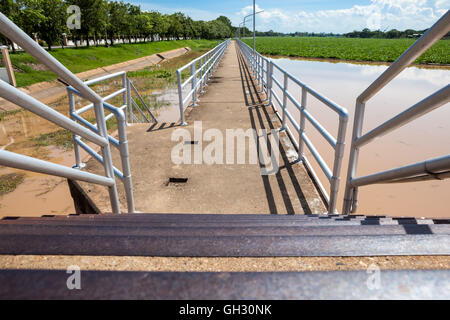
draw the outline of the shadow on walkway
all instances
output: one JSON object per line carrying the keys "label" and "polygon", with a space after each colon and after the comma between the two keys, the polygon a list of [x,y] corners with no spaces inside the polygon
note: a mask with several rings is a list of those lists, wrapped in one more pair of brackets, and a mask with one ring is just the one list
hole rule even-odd
{"label": "shadow on walkway", "polygon": [[[266,109],[274,107],[265,105],[265,101],[259,92],[260,88],[256,86],[249,68],[245,62],[244,57],[236,46],[236,53],[238,57],[243,93],[248,111],[253,130],[265,129],[267,133],[276,129]],[[284,181],[281,171],[286,170],[305,214],[310,214],[312,213],[301,187],[292,167],[296,163],[291,163],[287,157],[284,146],[280,142],[279,148],[281,159],[279,166],[279,171],[275,174],[278,185],[288,214],[295,214],[294,206],[287,190],[286,185],[289,181]],[[273,194],[272,188],[270,184],[269,176],[265,175],[261,175],[266,194],[267,199],[271,214],[278,214],[279,211],[276,205]],[[272,150],[269,139],[268,140],[268,150]],[[256,141],[258,153],[259,157],[259,141]],[[262,170],[265,166],[260,163],[260,167]]]}

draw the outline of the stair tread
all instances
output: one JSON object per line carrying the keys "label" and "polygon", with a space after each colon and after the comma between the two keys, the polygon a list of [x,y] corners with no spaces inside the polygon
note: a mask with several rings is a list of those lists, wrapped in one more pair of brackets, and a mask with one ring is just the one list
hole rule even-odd
{"label": "stair tread", "polygon": [[0,270],[0,299],[168,299],[172,300],[189,299],[224,300],[320,299],[448,299],[448,282],[450,278],[450,270],[416,270],[402,271],[382,270],[383,284],[380,290],[374,290],[367,286],[367,271],[289,272],[135,272],[101,271],[82,271],[82,290],[67,290],[66,282],[68,276],[65,270]]}
{"label": "stair tread", "polygon": [[162,226],[140,225],[136,226],[118,225],[47,225],[32,224],[26,225],[20,224],[0,225],[0,235],[13,235],[24,234],[45,236],[48,235],[84,235],[89,236],[118,235],[139,236],[143,235],[154,236],[229,236],[266,236],[274,236],[325,235],[366,235],[421,234],[450,234],[450,225],[349,225],[307,225],[278,227],[268,226],[177,226]]}
{"label": "stair tread", "polygon": [[369,235],[299,236],[201,236],[150,236],[110,235],[103,236],[97,235],[43,235],[17,234],[19,235],[0,235],[0,254],[71,255],[146,256],[213,257],[246,256],[250,257],[305,256],[367,256],[390,255],[450,255],[450,235],[446,234]]}

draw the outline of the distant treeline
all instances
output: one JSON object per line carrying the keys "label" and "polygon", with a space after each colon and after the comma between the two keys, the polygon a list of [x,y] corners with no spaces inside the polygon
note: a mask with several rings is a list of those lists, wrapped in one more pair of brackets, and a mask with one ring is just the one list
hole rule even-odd
{"label": "distant treeline", "polygon": [[[256,36],[263,37],[336,37],[359,38],[380,38],[387,39],[410,38],[418,38],[429,29],[421,30],[417,30],[409,29],[401,31],[394,29],[387,31],[375,30],[377,31],[372,31],[366,28],[361,31],[355,31],[348,33],[343,34],[327,33],[315,33],[305,32],[285,33],[275,32],[271,30],[266,32],[256,31]],[[246,28],[245,33],[240,33],[243,35],[248,36],[252,35],[251,31]],[[450,32],[443,38],[446,39],[450,39]]]}
{"label": "distant treeline", "polygon": [[[194,38],[217,39],[230,37],[235,32],[228,17],[222,16],[212,21],[195,21],[181,12],[169,15],[154,11],[148,12],[144,11],[138,6],[120,1],[104,0],[0,0],[0,11],[33,38],[43,40],[50,50],[52,46],[62,44],[62,34],[66,34],[73,40],[84,40],[89,47],[89,39],[98,45],[100,38],[107,45],[114,45],[114,39],[127,39],[129,43],[133,40],[153,41],[157,39],[190,39]],[[72,5],[77,5],[81,10],[81,28],[70,30],[67,26],[67,19],[75,12],[67,13],[67,8]],[[12,43],[0,34],[0,42],[10,45]]]}

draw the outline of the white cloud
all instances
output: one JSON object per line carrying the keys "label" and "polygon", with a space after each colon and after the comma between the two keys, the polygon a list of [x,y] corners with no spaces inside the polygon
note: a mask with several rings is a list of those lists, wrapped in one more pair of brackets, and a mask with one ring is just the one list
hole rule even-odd
{"label": "white cloud", "polygon": [[[377,29],[391,29],[395,28],[401,30],[410,29],[425,29],[429,27],[450,8],[450,0],[371,0],[371,3],[367,5],[355,5],[350,8],[331,10],[321,10],[310,12],[304,11],[292,12],[276,8],[261,8],[257,5],[257,10],[263,10],[265,11],[257,16],[257,29],[264,31],[271,30],[285,32],[305,31],[310,32],[329,32],[340,33],[367,28],[374,30]],[[252,13],[252,6],[246,6],[236,13],[237,18],[232,20],[237,24],[244,16]],[[248,19],[247,26],[251,26],[251,19]]]}

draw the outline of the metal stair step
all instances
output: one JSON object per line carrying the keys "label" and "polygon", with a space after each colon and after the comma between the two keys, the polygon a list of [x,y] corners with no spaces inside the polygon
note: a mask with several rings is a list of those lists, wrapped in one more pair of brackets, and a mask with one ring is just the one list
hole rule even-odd
{"label": "metal stair step", "polygon": [[174,236],[86,235],[65,234],[48,236],[24,234],[0,235],[0,254],[71,255],[154,256],[205,257],[246,257],[315,256],[366,256],[389,255],[450,255],[450,235],[444,234],[371,235],[303,236],[192,236]]}
{"label": "metal stair step", "polygon": [[450,278],[450,270],[422,270],[400,271],[382,270],[382,286],[376,290],[367,285],[368,275],[366,271],[293,272],[129,272],[107,271],[82,271],[82,290],[68,290],[66,284],[68,275],[65,270],[0,270],[0,299],[161,299],[178,300],[182,299],[221,300],[237,300],[308,299],[449,299],[448,285]]}
{"label": "metal stair step", "polygon": [[186,227],[181,225],[174,227],[136,226],[124,226],[121,224],[102,226],[84,225],[85,226],[66,224],[68,225],[31,225],[14,224],[10,225],[0,225],[0,235],[27,235],[44,236],[61,235],[108,236],[194,236],[202,237],[205,236],[291,236],[314,235],[321,236],[332,235],[395,235],[418,234],[450,234],[450,225],[384,225],[380,226],[368,225],[336,226],[332,225],[306,226],[267,227],[263,226],[241,227],[230,227],[226,226],[218,227]]}

